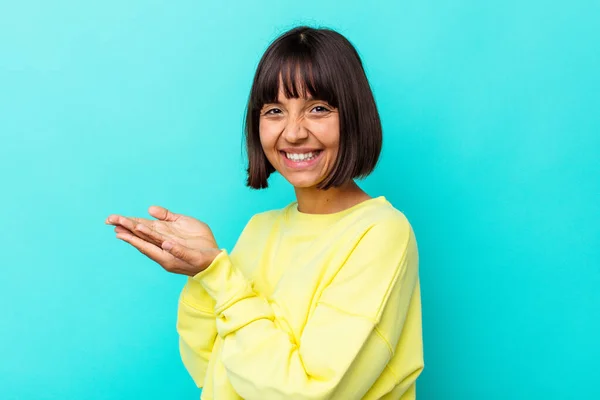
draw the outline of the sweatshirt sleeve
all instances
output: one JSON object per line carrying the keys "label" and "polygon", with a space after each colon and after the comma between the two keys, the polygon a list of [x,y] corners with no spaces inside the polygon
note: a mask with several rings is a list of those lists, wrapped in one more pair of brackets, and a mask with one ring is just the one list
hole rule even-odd
{"label": "sweatshirt sleeve", "polygon": [[216,321],[214,310],[215,303],[213,299],[206,291],[200,283],[189,277],[179,298],[177,321],[177,331],[179,335],[179,350],[184,365],[197,387],[202,388],[208,365],[217,334]]}
{"label": "sweatshirt sleeve", "polygon": [[[361,376],[360,393],[354,392],[355,398],[361,398],[377,379],[389,360],[400,335],[417,278],[416,246],[408,220],[391,219],[375,224],[364,233],[333,280],[323,292],[300,337],[296,340],[280,328],[275,316],[273,300],[264,299],[253,292],[251,285],[233,263],[224,249],[208,268],[194,277],[215,301],[216,328],[223,341],[221,360],[227,371],[231,384],[241,397],[248,399],[284,399],[312,400],[328,398],[337,391],[344,376]],[[385,324],[388,331],[380,331],[378,323],[385,313],[392,313],[398,318],[395,324]],[[368,368],[364,368],[364,356],[368,352]]]}

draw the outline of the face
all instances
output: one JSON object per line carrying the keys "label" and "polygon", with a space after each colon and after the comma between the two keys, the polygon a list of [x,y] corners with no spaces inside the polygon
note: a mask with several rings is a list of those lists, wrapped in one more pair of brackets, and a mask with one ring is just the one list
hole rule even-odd
{"label": "face", "polygon": [[332,169],[338,153],[339,141],[339,114],[337,110],[326,102],[310,98],[287,99],[281,89],[276,103],[265,104],[260,113],[259,129],[262,148],[268,160],[279,173],[296,188],[312,188],[322,181]]}

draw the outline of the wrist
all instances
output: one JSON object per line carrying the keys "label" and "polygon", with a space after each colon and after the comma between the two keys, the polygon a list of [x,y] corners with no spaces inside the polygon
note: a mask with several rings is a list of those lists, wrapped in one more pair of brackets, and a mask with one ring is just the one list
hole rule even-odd
{"label": "wrist", "polygon": [[206,261],[204,262],[200,272],[205,270],[212,265],[214,261],[217,257],[223,250],[218,248],[208,248],[203,251],[206,257]]}

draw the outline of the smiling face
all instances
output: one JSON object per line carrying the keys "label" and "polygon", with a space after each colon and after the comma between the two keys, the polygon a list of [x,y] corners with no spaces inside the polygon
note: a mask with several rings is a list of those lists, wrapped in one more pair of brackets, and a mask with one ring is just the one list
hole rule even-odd
{"label": "smiling face", "polygon": [[248,161],[246,186],[255,189],[267,189],[269,176],[276,170],[297,189],[308,188],[326,191],[333,188],[339,188],[356,178],[364,178],[375,168],[381,150],[382,134],[380,119],[372,92],[357,51],[345,37],[332,30],[297,27],[283,34],[272,43],[262,56],[255,73],[246,110],[244,131]]}
{"label": "smiling face", "polygon": [[259,128],[260,140],[264,153],[271,164],[286,180],[296,188],[312,188],[325,179],[334,166],[338,153],[340,135],[338,110],[326,102],[312,98],[310,94],[297,98],[286,98],[281,83],[277,102],[264,104],[260,111]]}

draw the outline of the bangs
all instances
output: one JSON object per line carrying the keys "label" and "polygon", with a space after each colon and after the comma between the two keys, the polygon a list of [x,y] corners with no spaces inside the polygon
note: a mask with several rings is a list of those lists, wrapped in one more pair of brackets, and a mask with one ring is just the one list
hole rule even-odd
{"label": "bangs", "polygon": [[252,103],[255,109],[261,109],[266,103],[277,103],[281,84],[283,84],[283,91],[286,98],[309,98],[325,101],[334,107],[338,108],[338,100],[334,90],[333,75],[328,69],[328,64],[322,60],[319,54],[311,53],[311,49],[300,42],[274,49],[265,59],[261,69],[256,77],[254,96]]}

